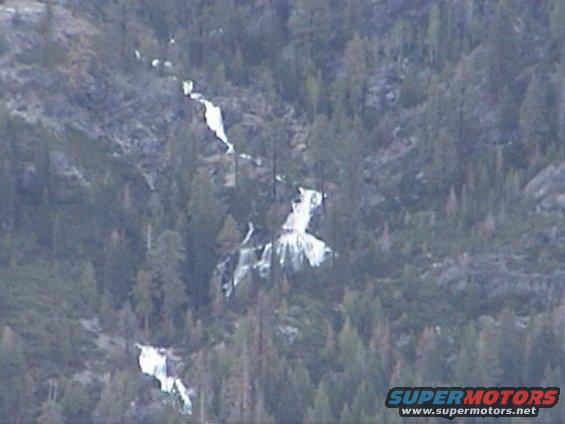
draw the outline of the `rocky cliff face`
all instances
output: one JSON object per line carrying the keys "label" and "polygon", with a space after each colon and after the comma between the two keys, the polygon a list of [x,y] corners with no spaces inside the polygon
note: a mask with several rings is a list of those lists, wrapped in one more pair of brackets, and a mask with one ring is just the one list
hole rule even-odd
{"label": "rocky cliff face", "polygon": [[[108,155],[123,158],[137,167],[151,188],[171,163],[170,150],[166,146],[185,128],[190,127],[199,134],[198,152],[202,155],[212,174],[219,175],[219,180],[228,186],[233,185],[233,161],[218,154],[224,150],[213,142],[214,136],[205,132],[202,106],[196,102],[190,102],[182,95],[181,82],[183,78],[196,80],[200,90],[221,106],[227,128],[238,122],[244,130],[245,146],[240,146],[240,152],[257,152],[264,129],[264,120],[274,106],[269,104],[259,86],[252,86],[246,89],[234,88],[227,82],[220,92],[209,84],[205,75],[196,74],[182,75],[180,66],[174,60],[178,59],[182,46],[172,44],[166,53],[169,59],[160,57],[156,45],[140,45],[141,41],[133,41],[131,50],[125,50],[127,66],[119,65],[123,58],[111,60],[104,60],[105,26],[93,9],[79,1],[55,1],[47,3],[33,0],[10,0],[0,5],[0,19],[3,28],[0,55],[0,84],[3,88],[0,99],[10,113],[33,125],[40,124],[53,131],[61,138],[69,128],[80,132],[106,150]],[[279,116],[290,138],[295,139],[298,134],[304,131],[290,106],[282,104]],[[67,165],[73,161],[72,157],[61,158],[69,152],[58,152],[54,165],[61,175],[68,174],[70,165],[80,170],[81,164]],[[134,19],[131,24],[140,40],[151,30]]]}
{"label": "rocky cliff face", "polygon": [[562,283],[565,279],[565,272],[561,270],[554,270],[543,272],[534,272],[524,269],[518,264],[525,259],[517,256],[509,257],[503,254],[480,254],[472,255],[468,254],[454,260],[448,260],[441,264],[436,265],[436,269],[430,272],[437,281],[438,286],[454,295],[467,297],[487,309],[496,310],[500,302],[511,296],[521,299],[524,305],[535,307],[541,307],[552,304],[563,297],[563,287]]}
{"label": "rocky cliff face", "polygon": [[[0,18],[2,22],[5,49],[1,57],[0,83],[4,88],[1,95],[2,101],[12,114],[31,124],[41,124],[62,138],[68,126],[83,133],[94,142],[103,144],[110,153],[129,155],[150,179],[167,165],[164,147],[174,128],[172,124],[181,111],[175,108],[174,96],[176,84],[167,78],[155,78],[154,74],[143,67],[133,75],[126,77],[116,68],[111,68],[97,59],[95,47],[101,30],[83,14],[74,14],[60,2],[44,3],[31,0],[27,1],[8,1],[0,6]],[[64,160],[55,160],[55,168],[65,173],[65,166],[58,166]],[[58,152],[59,157],[66,152]]]}
{"label": "rocky cliff face", "polygon": [[[170,163],[167,145],[181,126],[193,124],[202,126],[200,109],[182,98],[179,81],[168,72],[160,72],[153,68],[147,60],[129,60],[127,71],[113,62],[101,60],[100,44],[104,42],[103,34],[106,29],[96,17],[84,12],[79,14],[64,1],[44,3],[32,0],[20,1],[13,0],[0,4],[0,20],[2,24],[2,51],[0,57],[0,84],[3,88],[0,97],[9,113],[30,124],[43,126],[54,132],[57,137],[64,137],[68,128],[79,131],[92,142],[104,147],[108,155],[123,158],[136,165],[151,186]],[[74,159],[66,156],[69,152],[57,152],[53,164],[57,172],[68,175],[70,166],[80,169],[84,164],[69,165]],[[135,31],[149,31],[140,25]],[[134,58],[134,50],[124,53]]]}
{"label": "rocky cliff face", "polygon": [[530,199],[536,212],[554,213],[561,217],[565,212],[565,163],[559,163],[557,164],[552,164],[540,171],[533,179],[529,181],[525,188],[525,193]]}

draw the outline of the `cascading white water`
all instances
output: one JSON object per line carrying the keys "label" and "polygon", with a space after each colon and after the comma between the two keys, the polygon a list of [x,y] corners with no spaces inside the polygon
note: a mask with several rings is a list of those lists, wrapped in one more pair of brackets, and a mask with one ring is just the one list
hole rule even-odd
{"label": "cascading white water", "polygon": [[[300,271],[306,263],[312,267],[319,267],[332,253],[332,249],[322,240],[307,232],[311,219],[322,203],[322,195],[319,191],[298,187],[300,198],[292,203],[292,210],[282,227],[282,233],[275,241],[275,251],[281,269],[290,269],[295,272]],[[253,228],[250,222],[248,232],[238,250],[237,265],[229,284],[225,289],[225,296],[230,297],[235,289],[254,268],[258,270],[259,274],[264,278],[268,275],[271,265],[273,248],[271,243],[265,244],[260,260],[256,261],[254,246],[247,246],[253,233]],[[225,273],[228,258],[218,265],[220,274]]]}
{"label": "cascading white water", "polygon": [[205,108],[205,120],[208,127],[216,136],[227,147],[226,154],[230,154],[234,152],[234,146],[229,141],[224,129],[222,113],[220,108],[208,100],[204,98],[202,94],[193,92],[194,86],[194,82],[189,80],[182,81],[182,88],[184,95],[203,104]]}
{"label": "cascading white water", "polygon": [[[224,293],[226,297],[230,297],[235,289],[252,270],[257,261],[255,253],[255,247],[248,245],[254,232],[254,226],[250,221],[248,224],[248,231],[241,243],[238,251],[237,252],[237,263],[232,278],[228,279],[223,284]],[[229,256],[219,263],[216,268],[220,275],[225,275],[228,263],[230,260]]]}
{"label": "cascading white water", "polygon": [[[305,262],[314,267],[320,266],[331,253],[332,251],[326,243],[307,232],[311,218],[322,202],[322,194],[315,190],[299,187],[300,197],[299,201],[292,204],[292,210],[282,228],[282,235],[275,241],[275,250],[281,267],[289,267],[295,271],[299,271],[303,266]],[[225,291],[226,296],[230,297],[234,289],[253,268],[257,268],[261,276],[267,276],[271,264],[272,247],[270,242],[265,246],[260,261],[252,263],[255,259],[254,249],[249,247],[243,247],[254,231],[251,226],[250,230],[239,250],[238,263],[234,272],[231,285]],[[225,133],[221,111],[219,107],[214,105],[199,93],[194,93],[194,81],[187,80],[182,82],[182,88],[184,95],[203,104],[205,108],[205,119],[208,127],[227,147],[226,155],[234,152],[234,146],[229,142]],[[261,164],[260,160],[245,154],[239,154],[242,158],[251,160],[257,164]],[[228,261],[224,261],[218,265],[224,272]],[[276,175],[277,181],[284,182],[284,176]]]}
{"label": "cascading white water", "polygon": [[167,353],[165,349],[146,345],[136,344],[140,351],[139,359],[138,360],[140,368],[143,373],[151,376],[160,382],[160,390],[170,394],[177,395],[182,405],[181,413],[186,414],[192,414],[192,405],[190,396],[194,394],[192,390],[187,388],[179,378],[169,375],[167,367]]}
{"label": "cascading white water", "polygon": [[306,189],[299,187],[300,198],[297,202],[293,202],[292,207],[292,212],[290,213],[282,227],[283,230],[300,233],[305,233],[308,227],[313,214],[317,208],[321,206],[322,202],[322,194],[315,190]]}
{"label": "cascading white water", "polygon": [[[288,266],[295,271],[299,271],[306,261],[312,267],[320,266],[333,251],[326,243],[307,232],[312,216],[322,203],[322,195],[317,191],[298,187],[300,199],[292,204],[292,210],[282,227],[282,233],[275,243],[275,249],[281,268]],[[140,350],[139,365],[142,372],[151,376],[159,381],[161,391],[177,395],[182,405],[181,413],[192,414],[192,405],[190,397],[194,395],[193,389],[188,390],[179,378],[168,374],[167,365],[167,351],[162,348],[137,344]],[[237,264],[229,285],[225,291],[225,296],[230,297],[233,291],[255,267],[263,277],[267,275],[271,265],[272,246],[270,242],[264,246],[260,261],[256,261],[255,248],[249,244],[254,231],[253,224],[249,222],[249,230],[239,247]],[[229,142],[225,131],[221,109],[208,100],[200,93],[194,92],[194,81],[185,80],[181,82],[181,90],[185,96],[202,104],[205,109],[204,118],[208,127],[227,148],[226,154],[235,153],[233,144]],[[257,167],[262,165],[262,158],[255,158],[242,152],[238,157],[253,162]],[[218,264],[217,268],[225,272],[229,258]],[[162,62],[155,58],[150,64],[155,69]],[[142,53],[135,49],[135,57],[139,60],[143,60]],[[163,61],[167,68],[173,68],[173,64],[169,60]],[[284,176],[276,175],[277,181],[284,182]],[[170,44],[175,44],[174,38],[170,38]],[[172,80],[179,80],[174,75]]]}
{"label": "cascading white water", "polygon": [[235,289],[246,276],[251,272],[256,261],[256,257],[255,255],[253,246],[248,246],[248,242],[249,243],[254,232],[253,224],[250,221],[248,224],[248,231],[241,244],[238,261],[236,268],[234,272],[233,281],[233,289]]}
{"label": "cascading white water", "polygon": [[[295,271],[299,271],[306,261],[312,267],[320,266],[332,252],[331,248],[323,241],[307,232],[312,216],[322,203],[322,195],[319,191],[298,187],[300,196],[298,201],[293,202],[291,211],[282,227],[282,234],[275,242],[275,251],[281,268],[289,267]],[[261,276],[266,276],[270,268],[273,248],[270,242],[265,246],[261,258],[256,266]]]}
{"label": "cascading white water", "polygon": [[250,240],[254,232],[254,227],[252,222],[248,222],[248,230],[244,238],[241,243],[241,246],[245,246]]}

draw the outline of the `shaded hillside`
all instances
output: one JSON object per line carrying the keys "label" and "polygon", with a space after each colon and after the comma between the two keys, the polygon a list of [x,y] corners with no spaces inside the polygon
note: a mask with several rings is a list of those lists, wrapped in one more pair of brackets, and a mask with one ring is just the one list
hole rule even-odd
{"label": "shaded hillside", "polygon": [[[76,0],[5,0],[0,7],[0,378],[12,390],[0,393],[0,422],[378,422],[399,420],[396,411],[384,408],[384,397],[391,386],[561,386],[564,380],[565,186],[565,6],[563,1],[237,0],[192,1]],[[184,415],[177,399],[157,390],[157,383],[139,370],[137,344],[167,347],[171,380],[190,393],[193,415]],[[539,414],[547,423],[564,421],[562,406]]]}

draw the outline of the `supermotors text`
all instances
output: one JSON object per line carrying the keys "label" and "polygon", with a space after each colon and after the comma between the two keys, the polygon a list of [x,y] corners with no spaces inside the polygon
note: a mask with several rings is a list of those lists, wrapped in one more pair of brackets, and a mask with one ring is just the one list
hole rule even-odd
{"label": "supermotors text", "polygon": [[399,416],[408,417],[441,416],[448,418],[467,416],[497,417],[502,416],[512,416],[537,417],[540,408],[550,408],[555,406],[559,399],[560,389],[556,387],[543,388],[539,387],[492,387],[488,388],[480,387],[396,387],[389,390],[385,404],[389,408],[399,408]]}

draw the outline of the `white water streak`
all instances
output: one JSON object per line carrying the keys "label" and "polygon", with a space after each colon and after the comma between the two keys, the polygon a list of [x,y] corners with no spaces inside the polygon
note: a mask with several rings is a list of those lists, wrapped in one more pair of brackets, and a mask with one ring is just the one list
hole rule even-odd
{"label": "white water streak", "polygon": [[[289,266],[292,270],[297,271],[303,267],[305,260],[312,267],[320,266],[332,252],[331,248],[322,240],[307,232],[312,216],[322,203],[322,194],[317,191],[299,187],[300,196],[298,201],[292,203],[292,210],[282,227],[283,234],[275,242],[275,249],[281,268]],[[266,276],[271,266],[272,244],[268,243],[265,247],[260,262],[256,265],[261,275]]]}
{"label": "white water streak", "polygon": [[248,222],[248,231],[246,235],[241,243],[242,246],[246,245],[249,241],[254,231],[254,227],[252,222]]}
{"label": "white water streak", "polygon": [[135,344],[140,350],[139,360],[138,358],[140,368],[143,373],[151,376],[160,382],[160,390],[167,393],[177,395],[182,404],[182,408],[181,412],[185,414],[192,414],[192,404],[190,398],[194,393],[192,389],[188,390],[179,378],[169,375],[167,368],[167,353],[165,349],[145,345]]}
{"label": "white water streak", "polygon": [[221,109],[210,101],[204,98],[202,94],[193,92],[194,84],[192,81],[187,80],[182,82],[182,88],[184,95],[203,104],[205,108],[205,120],[208,127],[216,136],[227,147],[226,154],[230,154],[234,152],[234,147],[232,143],[230,143],[224,129],[223,119]]}

